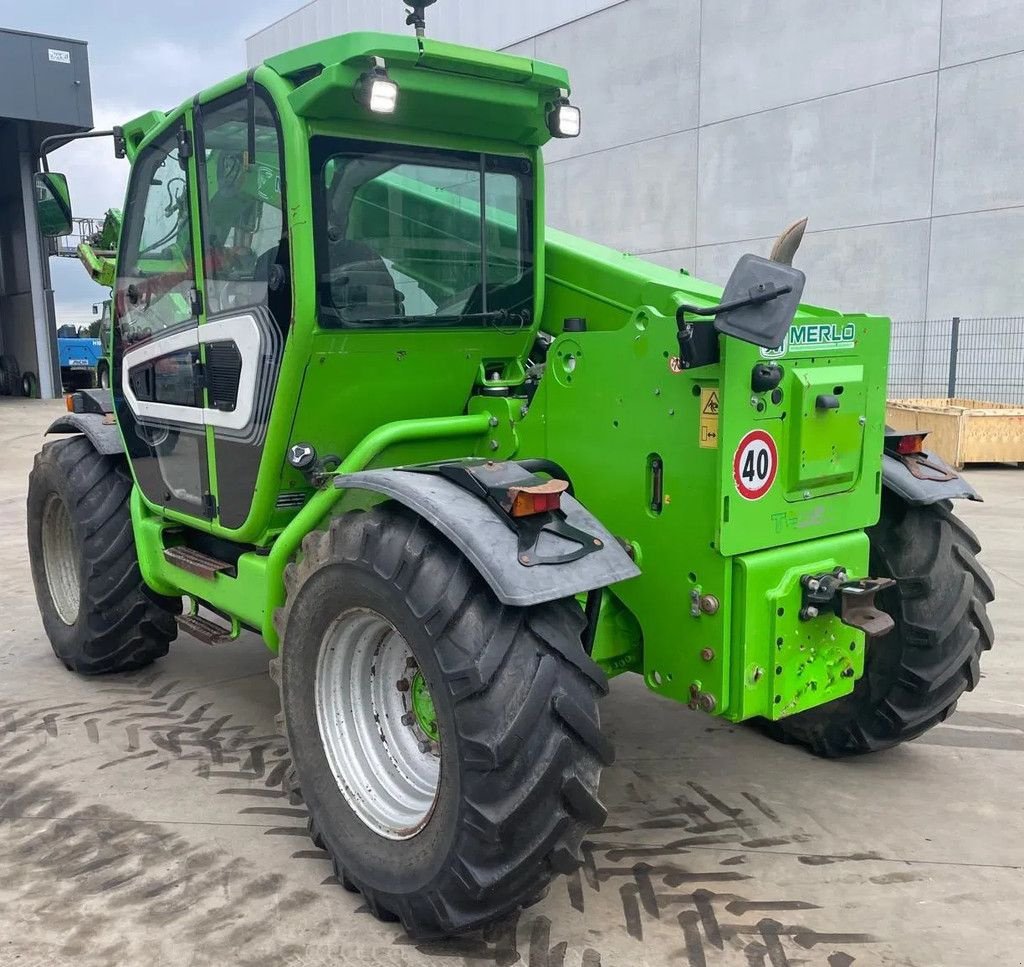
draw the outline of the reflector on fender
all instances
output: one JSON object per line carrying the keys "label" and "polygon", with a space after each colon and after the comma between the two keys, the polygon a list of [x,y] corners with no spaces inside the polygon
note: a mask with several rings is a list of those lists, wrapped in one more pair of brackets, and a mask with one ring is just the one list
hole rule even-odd
{"label": "reflector on fender", "polygon": [[566,480],[552,479],[534,486],[519,487],[515,486],[509,488],[508,493],[510,504],[509,514],[513,517],[521,517],[530,516],[559,509],[561,495],[569,488]]}

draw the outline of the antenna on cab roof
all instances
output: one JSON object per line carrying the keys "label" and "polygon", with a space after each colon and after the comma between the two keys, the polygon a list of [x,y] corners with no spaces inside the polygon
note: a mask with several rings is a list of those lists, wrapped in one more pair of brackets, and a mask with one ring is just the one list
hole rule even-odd
{"label": "antenna on cab roof", "polygon": [[406,3],[405,5],[411,9],[406,20],[407,25],[414,26],[417,37],[421,38],[425,36],[425,8],[436,2],[436,0],[420,0],[420,2]]}

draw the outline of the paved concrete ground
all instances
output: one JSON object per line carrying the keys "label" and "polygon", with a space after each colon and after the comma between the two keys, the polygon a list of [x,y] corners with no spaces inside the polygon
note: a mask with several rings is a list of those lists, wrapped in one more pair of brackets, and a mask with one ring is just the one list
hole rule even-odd
{"label": "paved concrete ground", "polygon": [[638,679],[617,679],[601,712],[619,759],[605,774],[602,791],[610,810],[608,825],[588,845],[582,873],[557,882],[545,902],[480,936],[443,944],[413,946],[397,928],[376,922],[330,878],[330,867],[305,836],[305,811],[290,806],[280,790],[283,751],[274,734],[275,690],[267,676],[267,654],[255,636],[219,650],[179,639],[168,657],[146,672],[96,681],[71,676],[54,660],[35,608],[24,537],[26,477],[44,425],[60,404],[0,401],[0,958],[1,965],[391,965],[522,964],[527,967],[638,967],[642,965],[914,965],[920,967],[1020,964],[1024,933],[1024,703],[1021,698],[1024,625],[1024,473],[1009,468],[979,470],[968,475],[990,502],[961,508],[981,536],[999,597],[992,610],[998,646],[983,664],[984,680],[953,720],[916,743],[877,757],[837,763],[822,761],[649,695]]}

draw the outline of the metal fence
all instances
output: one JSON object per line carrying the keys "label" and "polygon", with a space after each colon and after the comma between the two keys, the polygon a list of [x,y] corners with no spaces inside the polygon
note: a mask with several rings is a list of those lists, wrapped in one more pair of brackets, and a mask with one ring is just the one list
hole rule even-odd
{"label": "metal fence", "polygon": [[1001,403],[1024,404],[1024,317],[958,318],[953,319],[893,321],[889,376],[889,398],[960,398]]}

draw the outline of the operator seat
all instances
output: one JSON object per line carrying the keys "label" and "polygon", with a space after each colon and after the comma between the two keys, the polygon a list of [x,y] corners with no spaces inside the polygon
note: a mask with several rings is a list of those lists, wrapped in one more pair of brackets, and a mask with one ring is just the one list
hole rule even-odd
{"label": "operator seat", "polygon": [[403,314],[403,295],[399,292],[383,258],[369,245],[359,240],[341,239],[328,244],[330,268],[324,281],[330,293],[330,301],[345,325],[373,325],[375,321]]}

